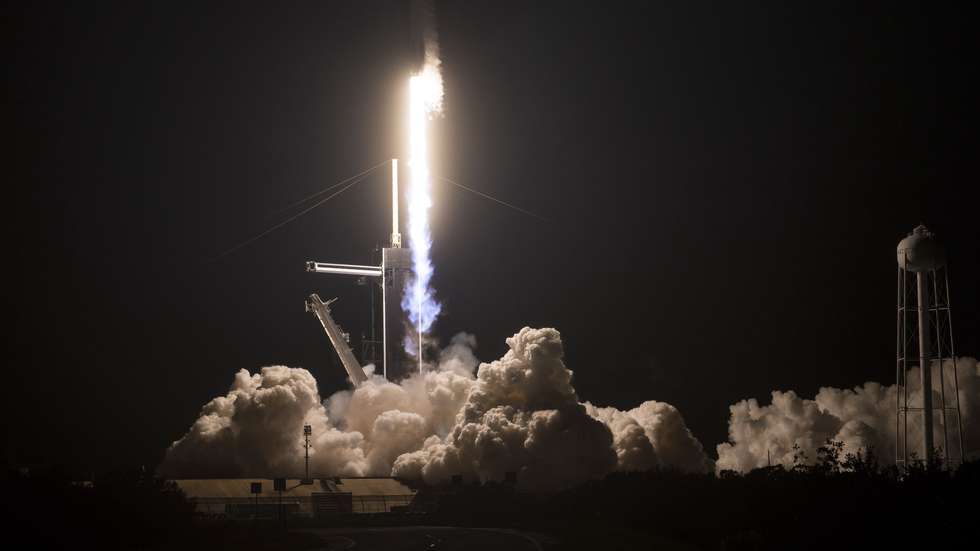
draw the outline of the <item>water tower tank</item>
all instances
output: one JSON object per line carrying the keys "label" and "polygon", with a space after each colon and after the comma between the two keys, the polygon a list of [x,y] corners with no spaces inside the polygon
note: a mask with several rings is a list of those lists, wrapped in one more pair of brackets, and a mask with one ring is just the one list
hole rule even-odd
{"label": "water tower tank", "polygon": [[945,263],[945,253],[937,238],[923,225],[919,225],[905,238],[900,241],[897,248],[897,260],[900,267],[911,272],[924,272],[941,268]]}

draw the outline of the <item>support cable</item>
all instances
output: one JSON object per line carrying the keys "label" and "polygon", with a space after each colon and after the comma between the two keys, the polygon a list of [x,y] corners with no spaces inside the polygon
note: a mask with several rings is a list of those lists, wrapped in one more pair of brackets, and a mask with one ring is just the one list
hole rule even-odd
{"label": "support cable", "polygon": [[361,172],[325,188],[310,195],[291,204],[281,208],[273,212],[273,215],[281,213],[289,210],[321,195],[328,192],[333,189],[338,187],[355,179],[366,175],[383,166],[390,163],[390,160],[385,160]]}
{"label": "support cable", "polygon": [[479,191],[459,183],[451,179],[444,177],[438,177],[438,179],[446,182],[477,195],[490,200],[527,215],[538,219],[545,222],[550,222],[550,220],[546,218],[507,202],[501,200]]}
{"label": "support cable", "polygon": [[262,232],[226,250],[212,258],[210,262],[215,261],[244,247],[254,242],[301,217],[333,198],[341,194],[362,181],[372,172],[389,161],[386,161],[341,182],[333,185],[294,204],[279,211],[288,209],[305,202],[328,191],[346,183],[346,185],[337,191],[317,201],[313,204]]}

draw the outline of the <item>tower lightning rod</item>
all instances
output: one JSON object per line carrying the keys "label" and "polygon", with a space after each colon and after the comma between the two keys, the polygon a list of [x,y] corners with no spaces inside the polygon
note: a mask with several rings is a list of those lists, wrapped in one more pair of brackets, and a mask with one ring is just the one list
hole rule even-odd
{"label": "tower lightning rod", "polygon": [[398,159],[393,157],[392,162],[392,224],[391,247],[396,248],[401,248],[401,236],[399,232],[399,225],[398,216],[399,212],[398,179]]}

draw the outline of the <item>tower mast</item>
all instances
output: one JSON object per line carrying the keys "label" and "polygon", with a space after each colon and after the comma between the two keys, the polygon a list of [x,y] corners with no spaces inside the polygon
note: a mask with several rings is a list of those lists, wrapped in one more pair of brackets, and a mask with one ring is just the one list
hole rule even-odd
{"label": "tower mast", "polygon": [[399,232],[399,207],[398,184],[398,158],[392,159],[392,225],[391,242],[390,246],[393,248],[401,248],[401,235]]}

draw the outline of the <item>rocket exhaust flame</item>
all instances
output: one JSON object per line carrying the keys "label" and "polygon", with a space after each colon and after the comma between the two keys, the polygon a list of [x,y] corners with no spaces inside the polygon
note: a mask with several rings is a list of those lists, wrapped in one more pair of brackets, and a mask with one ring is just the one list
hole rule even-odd
{"label": "rocket exhaust flame", "polygon": [[412,347],[407,352],[417,356],[421,370],[423,335],[429,330],[440,312],[441,306],[435,298],[431,283],[433,268],[430,256],[431,236],[428,221],[428,210],[431,205],[431,177],[428,162],[427,123],[432,114],[440,112],[443,93],[442,80],[436,63],[426,63],[421,73],[411,76],[409,84],[409,166],[411,179],[408,195],[408,235],[412,261],[412,278],[407,282],[401,306],[417,331],[418,348]]}

